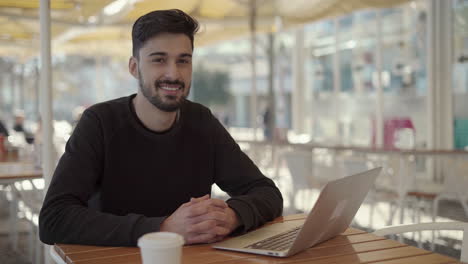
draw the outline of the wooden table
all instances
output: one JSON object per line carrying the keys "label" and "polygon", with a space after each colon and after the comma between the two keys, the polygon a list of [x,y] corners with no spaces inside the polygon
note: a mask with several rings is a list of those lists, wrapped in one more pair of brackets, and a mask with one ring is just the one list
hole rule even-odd
{"label": "wooden table", "polygon": [[34,164],[30,163],[18,162],[2,162],[0,165],[0,185],[15,183],[14,182],[25,180],[30,180],[40,178],[42,178],[42,172],[40,169],[36,168]]}
{"label": "wooden table", "polygon": [[[201,245],[183,246],[182,264],[221,263],[237,264],[242,263],[315,263],[319,264],[332,263],[380,263],[385,264],[422,263],[427,264],[434,263],[460,263],[458,260],[403,244],[353,228],[348,228],[344,233],[334,238],[288,258],[280,258],[233,252],[213,249],[209,244]],[[54,249],[66,263],[81,264],[86,264],[90,263],[97,264],[141,263],[141,259],[139,249],[135,247],[105,247],[61,244],[55,244]],[[275,221],[291,221],[304,219],[304,215],[293,215],[279,218]]]}
{"label": "wooden table", "polygon": [[13,151],[4,152],[0,152],[0,163],[3,162],[15,162],[19,161],[19,159],[18,150],[11,150]]}

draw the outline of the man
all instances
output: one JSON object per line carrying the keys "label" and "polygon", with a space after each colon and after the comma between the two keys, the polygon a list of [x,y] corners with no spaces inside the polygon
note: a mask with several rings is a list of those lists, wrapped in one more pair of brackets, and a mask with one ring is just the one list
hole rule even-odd
{"label": "man", "polygon": [[8,137],[9,135],[8,131],[6,127],[3,123],[1,119],[0,121],[0,136]]}
{"label": "man", "polygon": [[24,123],[25,119],[24,112],[21,110],[16,110],[14,116],[14,121],[13,130],[17,132],[25,132],[24,127]]}
{"label": "man", "polygon": [[26,143],[30,144],[34,143],[34,134],[27,130],[24,126],[25,119],[25,115],[23,110],[16,110],[14,113],[14,120],[13,129],[14,133],[21,134],[24,136],[24,139]]}
{"label": "man", "polygon": [[[135,246],[138,238],[145,233],[157,231],[171,231],[183,235],[187,244],[216,242],[229,234],[246,232],[280,215],[282,211],[282,196],[272,181],[264,176],[244,153],[207,108],[187,100],[190,88],[192,69],[193,38],[198,28],[197,22],[180,10],[153,11],[135,21],[132,32],[133,54],[129,61],[129,71],[139,82],[138,94],[94,105],[85,111],[67,144],[65,152],[56,169],[39,217],[40,239],[46,243],[69,243],[116,246]],[[208,197],[214,182],[232,197],[226,202]]]}

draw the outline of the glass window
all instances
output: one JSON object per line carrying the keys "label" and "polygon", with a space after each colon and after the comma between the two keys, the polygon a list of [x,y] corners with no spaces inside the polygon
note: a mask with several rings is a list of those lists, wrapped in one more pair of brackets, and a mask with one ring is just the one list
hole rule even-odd
{"label": "glass window", "polygon": [[427,114],[426,53],[426,6],[424,1],[416,1],[393,9],[389,12],[382,12],[382,82],[384,90],[384,128],[383,143],[385,148],[405,148],[422,147],[427,144]]}
{"label": "glass window", "polygon": [[337,138],[336,132],[337,128],[333,95],[334,84],[333,63],[335,48],[335,31],[334,20],[321,21],[305,26],[305,43],[307,55],[305,63],[305,80],[311,94],[312,102],[310,107],[312,128],[311,133],[312,140],[316,142],[334,142]]}
{"label": "glass window", "polygon": [[334,37],[334,21],[330,20],[322,21],[312,24],[307,25],[305,28],[305,41],[308,58],[306,61],[306,82],[310,84],[313,91],[318,92],[329,92],[333,91],[333,58],[335,38]]}
{"label": "glass window", "polygon": [[340,74],[341,78],[340,91],[351,92],[373,91],[375,89],[373,81],[373,76],[376,70],[375,63],[375,50],[376,22],[375,11],[366,10],[357,12],[339,19],[338,46],[340,62]]}
{"label": "glass window", "polygon": [[340,92],[335,99],[337,115],[337,132],[340,144],[362,146],[368,146],[371,144],[372,126],[372,121],[376,112],[375,101],[375,83],[373,82],[376,69],[375,51],[376,49],[376,16],[374,10],[365,10],[352,13],[339,19],[338,40],[339,63],[340,79]]}
{"label": "glass window", "polygon": [[454,43],[453,79],[453,89],[454,135],[454,148],[461,149],[468,147],[468,63],[468,0],[459,0],[457,1],[453,1],[453,21]]}

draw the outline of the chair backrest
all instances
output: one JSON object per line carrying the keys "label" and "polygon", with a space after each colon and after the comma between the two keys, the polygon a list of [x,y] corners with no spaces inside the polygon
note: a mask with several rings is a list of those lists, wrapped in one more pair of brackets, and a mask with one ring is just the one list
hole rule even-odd
{"label": "chair backrest", "polygon": [[415,184],[415,164],[406,157],[397,155],[389,155],[383,162],[384,169],[382,174],[377,181],[376,184],[377,189],[381,189],[393,192],[397,194],[401,198],[407,195],[408,191],[414,188]]}
{"label": "chair backrest", "polygon": [[452,222],[438,222],[424,223],[405,225],[400,225],[388,227],[383,228],[375,231],[374,234],[380,236],[395,234],[400,234],[410,232],[422,231],[431,230],[459,230],[463,231],[463,237],[461,249],[461,255],[460,260],[463,262],[468,262],[468,223],[464,222],[459,222],[456,221]]}
{"label": "chair backrest", "polygon": [[343,164],[344,176],[348,176],[363,172],[369,170],[368,162],[366,159],[362,159],[346,158],[347,159],[343,159]]}
{"label": "chair backrest", "polygon": [[282,154],[284,159],[286,163],[292,178],[293,184],[295,187],[304,188],[311,187],[312,183],[313,164],[312,156],[312,152],[302,151],[290,151]]}
{"label": "chair backrest", "polygon": [[464,195],[466,198],[466,190],[468,187],[468,160],[464,159],[456,158],[446,159],[446,165],[445,171],[446,173],[444,179],[444,192],[454,193],[463,197]]}

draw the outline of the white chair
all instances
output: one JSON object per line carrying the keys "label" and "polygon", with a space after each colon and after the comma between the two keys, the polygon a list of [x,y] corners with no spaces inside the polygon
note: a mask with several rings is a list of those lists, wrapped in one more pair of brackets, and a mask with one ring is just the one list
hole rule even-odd
{"label": "white chair", "polygon": [[433,206],[432,217],[434,222],[438,214],[439,204],[440,200],[447,200],[458,201],[461,205],[464,211],[466,217],[468,217],[468,195],[466,191],[468,187],[468,161],[455,158],[446,160],[446,174],[444,180],[443,186],[441,186],[441,190],[435,193],[435,197],[433,202]]}
{"label": "white chair", "polygon": [[[466,191],[468,187],[468,175],[465,174],[468,170],[468,161],[458,159],[453,157],[444,158],[444,166],[445,166],[443,183],[436,182],[432,179],[424,178],[418,177],[414,169],[411,169],[411,165],[407,164],[408,170],[401,175],[403,180],[401,189],[405,194],[406,198],[414,198],[418,201],[423,202],[427,208],[432,206],[432,210],[427,209],[431,211],[432,219],[435,223],[438,214],[440,201],[445,200],[458,201],[462,206],[466,217],[468,217],[468,195]],[[413,207],[417,214],[419,219],[419,208]],[[402,224],[403,214],[400,214],[400,224]]]}
{"label": "white chair", "polygon": [[[343,156],[341,163],[342,167],[343,175],[348,176],[363,172],[368,170],[375,166],[372,163],[369,159],[365,157],[361,157],[357,158],[353,156]],[[369,223],[368,227],[371,228],[373,227],[373,218],[377,201],[379,200],[376,192],[374,188],[369,191],[368,197],[367,195],[365,202],[369,205]]]}
{"label": "white chair", "polygon": [[388,227],[383,228],[375,231],[374,234],[379,236],[383,236],[395,234],[400,234],[410,232],[442,230],[459,230],[463,231],[463,237],[461,249],[461,253],[460,262],[468,262],[468,223],[464,222],[432,222],[430,223],[424,223],[405,225],[400,225]]}
{"label": "white chair", "polygon": [[369,169],[374,166],[365,158],[361,158],[357,159],[358,158],[353,158],[347,157],[349,158],[343,158],[342,164],[343,168],[344,175],[347,176],[353,175],[359,173],[369,170]]}
{"label": "white chair", "polygon": [[288,151],[281,154],[281,158],[285,161],[291,176],[292,186],[292,190],[290,190],[289,200],[292,208],[297,208],[295,204],[295,198],[297,193],[301,190],[307,190],[317,186],[317,184],[313,181],[312,177],[313,169],[313,157],[311,151]]}
{"label": "white chair", "polygon": [[312,151],[298,150],[294,150],[292,151],[282,151],[279,159],[284,160],[291,176],[292,184],[292,189],[290,193],[289,199],[293,208],[296,208],[295,201],[296,196],[301,190],[304,195],[304,201],[302,210],[307,211],[311,209],[313,205],[314,197],[319,193],[312,190],[319,190],[328,182],[342,177],[343,175],[337,172],[333,166],[327,170],[323,168],[314,168],[317,163],[313,162],[316,157]]}
{"label": "white chair", "polygon": [[399,212],[399,224],[403,224],[405,217],[405,209],[410,209],[409,211],[413,213],[413,222],[419,223],[419,221],[421,206],[426,207],[423,202],[427,198],[432,196],[432,191],[436,186],[431,181],[420,178],[416,176],[416,172],[415,163],[408,157],[399,155],[395,156],[391,155],[387,159],[383,161],[384,171],[377,181],[376,186],[376,190],[388,197],[387,199],[390,203],[390,213],[387,221],[387,225],[392,225],[395,216],[397,211]]}
{"label": "white chair", "polygon": [[55,246],[50,246],[50,248],[49,252],[52,259],[56,264],[66,264],[66,263],[59,255],[56,251],[55,248]]}

